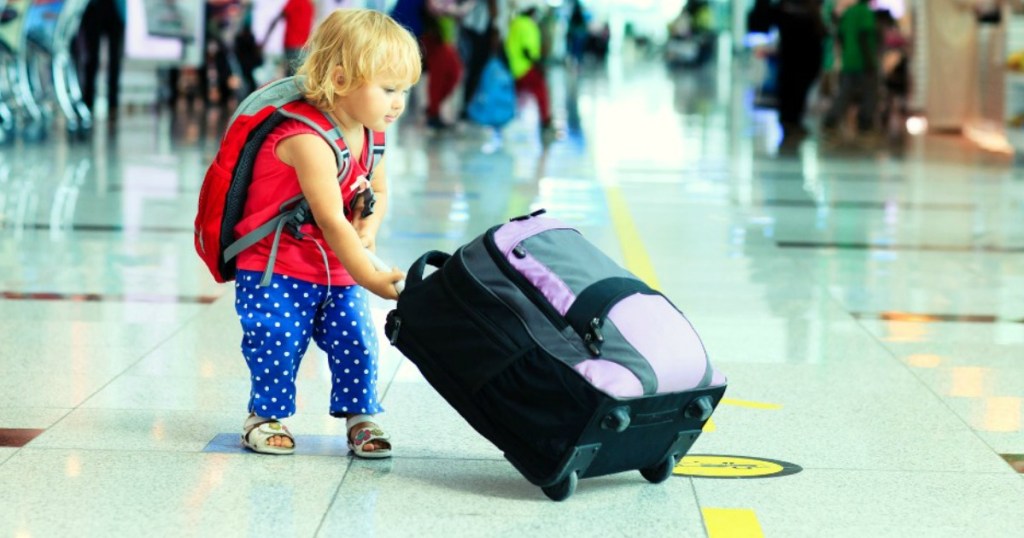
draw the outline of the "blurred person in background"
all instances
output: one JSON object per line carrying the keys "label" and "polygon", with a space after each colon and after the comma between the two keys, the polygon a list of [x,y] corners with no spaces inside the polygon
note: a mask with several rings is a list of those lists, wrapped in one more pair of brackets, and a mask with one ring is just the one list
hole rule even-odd
{"label": "blurred person in background", "polygon": [[423,17],[423,29],[422,44],[428,77],[427,86],[427,126],[432,129],[445,129],[451,126],[441,119],[441,108],[444,103],[453,93],[462,77],[463,65],[456,47],[458,36],[458,21],[476,5],[477,0],[458,2],[454,0],[428,0],[426,4],[426,12]]}
{"label": "blurred person in background", "polygon": [[821,11],[820,0],[783,0],[771,8],[771,22],[777,27],[779,34],[778,63],[778,103],[779,119],[783,132],[784,142],[798,141],[808,133],[803,123],[810,90],[820,75],[824,62],[824,44],[827,32]]}
{"label": "blurred person in background", "polygon": [[836,131],[851,105],[856,101],[858,106],[857,115],[857,125],[859,133],[868,133],[874,128],[877,104],[879,61],[879,34],[875,14],[870,5],[870,0],[861,0],[843,11],[838,22],[838,42],[840,49],[841,67],[838,94],[824,120],[824,126],[827,131]]}
{"label": "blurred person in background", "polygon": [[571,68],[578,69],[583,63],[589,36],[589,17],[582,3],[582,0],[574,0],[568,23],[566,38],[567,44],[567,54]]}
{"label": "blurred person in background", "polygon": [[262,46],[257,40],[253,31],[253,0],[242,0],[242,18],[239,30],[235,37],[234,44],[234,52],[238,62],[243,85],[242,94],[246,96],[258,87],[255,77],[255,70],[263,64],[264,60]]}
{"label": "blurred person in background", "polygon": [[477,89],[486,61],[500,48],[502,32],[498,27],[499,13],[507,9],[507,0],[475,0],[474,4],[461,20],[460,37],[460,50],[465,72],[463,80],[463,103],[460,118],[467,119],[467,108]]}
{"label": "blurred person in background", "polygon": [[100,46],[102,40],[106,39],[107,63],[107,114],[112,123],[117,120],[119,107],[119,90],[122,60],[124,48],[126,0],[91,0],[83,12],[79,33],[82,45],[84,58],[82,70],[81,87],[83,101],[91,112],[95,109],[96,83],[100,62]]}
{"label": "blurred person in background", "polygon": [[818,94],[820,98],[830,99],[834,97],[838,82],[838,77],[836,57],[836,42],[835,38],[837,21],[836,10],[836,0],[821,0],[821,15],[826,31],[823,47],[823,63]]}
{"label": "blurred person in background", "polygon": [[538,14],[538,6],[534,0],[519,1],[519,13],[511,21],[505,45],[505,49],[510,71],[514,79],[517,93],[532,95],[537,102],[542,137],[546,139],[554,135],[547,83],[543,68],[541,29],[535,18]]}
{"label": "blurred person in background", "polygon": [[232,60],[234,39],[241,16],[241,0],[207,0],[205,7],[205,49],[203,53],[204,60],[199,72],[204,103],[226,107],[230,106],[233,96],[232,77],[241,74],[232,69]]}
{"label": "blurred person in background", "polygon": [[881,9],[875,11],[879,29],[880,47],[879,59],[882,96],[881,95],[879,116],[883,127],[887,129],[890,125],[902,125],[906,112],[910,83],[909,58],[911,44],[909,38],[902,31],[898,22],[889,10]]}
{"label": "blurred person in background", "polygon": [[422,41],[424,30],[424,19],[427,9],[426,0],[397,0],[389,14],[395,21],[407,29],[419,42],[422,50]]}
{"label": "blurred person in background", "polygon": [[302,61],[302,50],[310,36],[314,25],[316,10],[313,0],[287,0],[280,14],[275,18],[267,32],[269,36],[279,22],[284,22],[284,34],[283,41],[286,66],[286,76],[294,75],[298,66]]}
{"label": "blurred person in background", "polygon": [[666,60],[672,65],[697,67],[709,61],[713,54],[715,37],[712,10],[705,0],[691,0],[684,5],[679,14],[668,25],[668,42],[666,48]]}

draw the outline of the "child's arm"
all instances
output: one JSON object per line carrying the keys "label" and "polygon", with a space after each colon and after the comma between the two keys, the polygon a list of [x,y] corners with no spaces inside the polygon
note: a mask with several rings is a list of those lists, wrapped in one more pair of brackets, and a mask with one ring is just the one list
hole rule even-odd
{"label": "child's arm", "polygon": [[405,277],[397,268],[389,272],[378,272],[364,253],[362,242],[354,227],[344,216],[344,207],[338,184],[334,152],[321,137],[311,134],[301,134],[286,138],[277,144],[276,153],[279,159],[296,170],[302,192],[308,202],[314,218],[329,246],[356,282],[374,294],[387,299],[397,299],[397,292],[393,284]]}
{"label": "child's arm", "polygon": [[356,217],[353,224],[364,246],[372,250],[376,249],[375,239],[388,208],[388,195],[385,163],[387,157],[383,157],[374,167],[370,188],[373,190],[375,201],[373,214],[365,218],[361,217],[361,206],[357,207],[354,213]]}

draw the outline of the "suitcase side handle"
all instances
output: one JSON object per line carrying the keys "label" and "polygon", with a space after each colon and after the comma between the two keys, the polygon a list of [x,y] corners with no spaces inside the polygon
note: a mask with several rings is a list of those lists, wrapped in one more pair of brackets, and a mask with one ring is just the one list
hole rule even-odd
{"label": "suitcase side handle", "polygon": [[406,282],[410,285],[415,285],[422,281],[425,270],[428,265],[439,269],[452,257],[449,253],[433,250],[424,254],[412,264],[406,276]]}

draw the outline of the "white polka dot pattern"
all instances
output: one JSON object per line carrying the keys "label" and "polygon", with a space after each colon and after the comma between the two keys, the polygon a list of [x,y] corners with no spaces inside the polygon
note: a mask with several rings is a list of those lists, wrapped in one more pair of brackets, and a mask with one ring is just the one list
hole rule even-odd
{"label": "white polka dot pattern", "polygon": [[[250,271],[238,271],[236,279],[236,310],[243,329],[242,350],[252,375],[249,410],[269,418],[281,419],[295,413],[295,374],[312,338],[327,354],[333,382],[330,409],[332,415],[351,413],[376,414],[383,411],[376,398],[376,386],[378,346],[375,329],[369,326],[368,294],[360,286],[332,286],[328,298],[327,288],[274,273],[270,287],[258,287],[261,273]],[[349,323],[338,323],[343,318],[359,320]]]}

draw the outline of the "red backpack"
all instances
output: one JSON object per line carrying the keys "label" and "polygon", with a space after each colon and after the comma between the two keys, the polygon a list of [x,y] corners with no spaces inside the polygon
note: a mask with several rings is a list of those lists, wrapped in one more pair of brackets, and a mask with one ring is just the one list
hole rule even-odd
{"label": "red backpack", "polygon": [[[287,118],[303,122],[327,140],[334,150],[338,165],[338,177],[341,182],[348,176],[350,153],[345,143],[340,129],[331,118],[304,100],[296,77],[288,77],[271,83],[259,89],[244,100],[231,118],[217,154],[207,171],[200,192],[194,231],[195,249],[218,283],[234,280],[236,272],[235,255],[269,235],[275,234],[269,262],[260,285],[269,283],[281,234],[285,230],[301,238],[300,225],[313,222],[307,202],[301,194],[282,202],[277,215],[236,241],[234,229],[242,217],[257,153],[269,133]],[[371,179],[375,165],[383,156],[385,145],[384,132],[368,132],[369,158],[367,179]],[[373,193],[369,188],[345,201],[346,216],[352,212],[361,198],[363,203],[362,216],[367,216],[373,212]]]}

